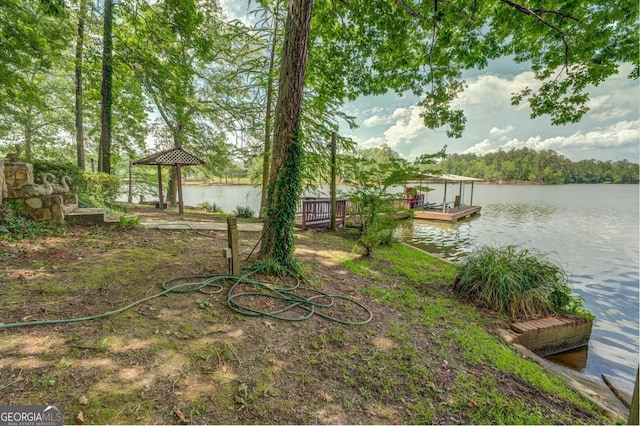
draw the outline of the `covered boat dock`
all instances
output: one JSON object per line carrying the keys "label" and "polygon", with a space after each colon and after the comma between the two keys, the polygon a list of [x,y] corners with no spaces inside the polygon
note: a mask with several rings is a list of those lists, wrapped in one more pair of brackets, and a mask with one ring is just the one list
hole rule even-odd
{"label": "covered boat dock", "polygon": [[[444,174],[440,175],[430,175],[427,183],[442,183],[444,190],[442,201],[434,202],[426,202],[422,205],[416,207],[413,212],[413,217],[417,219],[438,220],[443,221],[454,222],[460,219],[470,217],[480,212],[481,206],[473,206],[473,198],[474,182],[483,181],[482,179],[449,174]],[[468,202],[465,196],[466,188],[470,184],[470,194]],[[446,199],[454,193],[452,201]],[[458,190],[456,195],[456,185]]]}

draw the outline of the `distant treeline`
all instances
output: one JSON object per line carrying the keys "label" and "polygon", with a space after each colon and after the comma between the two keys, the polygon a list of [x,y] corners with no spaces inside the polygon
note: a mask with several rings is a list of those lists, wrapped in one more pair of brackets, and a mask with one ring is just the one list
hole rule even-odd
{"label": "distant treeline", "polygon": [[505,151],[501,150],[483,155],[469,154],[451,154],[441,162],[442,170],[446,173],[481,178],[492,181],[518,181],[547,184],[580,183],[639,183],[640,176],[640,169],[638,163],[632,163],[627,160],[615,161],[584,160],[573,162],[552,150],[536,151],[526,148]]}

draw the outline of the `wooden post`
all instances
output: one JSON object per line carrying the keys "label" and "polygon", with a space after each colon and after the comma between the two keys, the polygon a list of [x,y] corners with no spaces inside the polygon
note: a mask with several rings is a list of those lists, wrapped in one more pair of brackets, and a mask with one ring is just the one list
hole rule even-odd
{"label": "wooden post", "polygon": [[227,217],[228,233],[228,246],[231,252],[231,257],[229,260],[230,274],[236,276],[240,276],[239,255],[238,240],[237,217]]}
{"label": "wooden post", "polygon": [[306,221],[308,213],[307,210],[308,205],[307,201],[303,199],[302,201],[301,199],[302,207],[302,230],[306,230]]}
{"label": "wooden post", "polygon": [[639,387],[640,367],[637,372],[634,390],[632,398],[630,410],[628,420],[628,425],[637,425],[640,423],[639,420],[640,415],[639,414]]}
{"label": "wooden post", "polygon": [[128,171],[128,202],[130,205],[133,201],[132,192],[132,165],[131,158],[129,158]]}
{"label": "wooden post", "polygon": [[336,152],[337,136],[336,132],[332,132],[331,146],[330,183],[330,231],[336,231],[336,165]]}
{"label": "wooden post", "polygon": [[177,163],[179,164],[176,164],[176,178],[178,189],[178,198],[179,212],[180,216],[183,216],[184,205],[183,201],[182,190],[181,169],[181,164]]}
{"label": "wooden post", "polygon": [[444,191],[442,207],[442,212],[445,212],[446,210],[446,202],[447,186],[447,182],[445,179],[444,184]]}
{"label": "wooden post", "polygon": [[472,181],[471,184],[471,191],[470,206],[473,206],[473,197],[474,185],[474,181]]}
{"label": "wooden post", "polygon": [[158,163],[157,168],[158,183],[159,193],[159,207],[161,210],[164,209],[164,200],[162,182],[162,176],[161,165],[159,164]]}

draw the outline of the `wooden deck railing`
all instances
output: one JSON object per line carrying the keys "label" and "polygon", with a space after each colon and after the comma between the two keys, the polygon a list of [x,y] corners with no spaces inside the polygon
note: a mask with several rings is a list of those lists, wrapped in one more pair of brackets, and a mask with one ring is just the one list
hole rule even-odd
{"label": "wooden deck railing", "polygon": [[[301,199],[298,208],[296,225],[304,229],[311,227],[329,226],[331,218],[331,200],[328,198],[318,198],[306,197]],[[343,224],[346,213],[346,199],[336,199],[336,224]]]}
{"label": "wooden deck railing", "polygon": [[392,208],[397,209],[411,209],[420,206],[424,205],[425,201],[425,194],[417,194],[412,196],[407,196],[400,198],[393,198],[388,200],[391,204]]}

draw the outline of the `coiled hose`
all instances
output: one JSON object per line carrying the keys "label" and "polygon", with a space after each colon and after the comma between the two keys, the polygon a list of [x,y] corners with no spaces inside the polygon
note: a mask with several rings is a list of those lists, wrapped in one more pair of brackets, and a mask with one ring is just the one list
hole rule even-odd
{"label": "coiled hose", "polygon": [[[197,291],[209,295],[222,292],[224,288],[221,282],[226,281],[234,282],[227,293],[227,306],[234,311],[241,314],[251,316],[262,316],[287,321],[301,321],[309,318],[315,314],[329,320],[348,325],[363,325],[369,323],[373,316],[371,311],[358,301],[342,295],[333,295],[300,286],[300,281],[295,277],[295,285],[288,286],[249,278],[264,268],[259,267],[252,269],[243,276],[223,275],[178,276],[162,282],[162,291],[153,295],[143,298],[118,309],[94,315],[82,317],[0,324],[0,329],[5,329],[28,326],[65,324],[100,319],[116,314],[153,299],[173,293],[189,293]],[[318,311],[318,309],[330,308],[334,306],[337,299],[354,305],[364,312],[364,320],[349,320]],[[257,308],[256,300],[264,300],[263,306],[271,306],[275,300],[279,306],[272,310],[265,310]],[[296,290],[312,293],[311,297],[306,297],[296,294]],[[303,315],[295,316],[288,314],[297,310],[301,310]],[[170,284],[180,281],[187,281],[174,285]],[[241,303],[241,299],[247,299],[247,303]],[[240,287],[244,287],[245,291],[239,291]]]}

